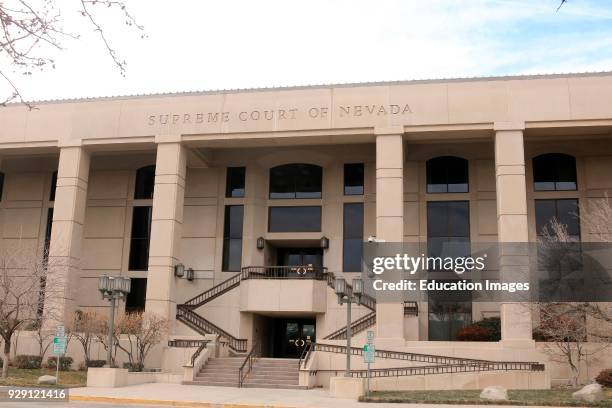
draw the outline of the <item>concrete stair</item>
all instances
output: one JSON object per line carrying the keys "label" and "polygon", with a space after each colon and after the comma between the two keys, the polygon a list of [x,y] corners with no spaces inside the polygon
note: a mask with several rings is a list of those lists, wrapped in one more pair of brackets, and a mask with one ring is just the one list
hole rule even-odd
{"label": "concrete stair", "polygon": [[[243,384],[243,387],[256,388],[265,388],[304,389],[307,387],[299,385],[299,361],[295,359],[258,358],[255,363],[251,371]],[[194,381],[184,382],[185,384],[215,386],[222,386],[237,387],[239,369],[244,361],[244,357],[227,357],[225,358],[216,358],[210,359],[197,376]]]}

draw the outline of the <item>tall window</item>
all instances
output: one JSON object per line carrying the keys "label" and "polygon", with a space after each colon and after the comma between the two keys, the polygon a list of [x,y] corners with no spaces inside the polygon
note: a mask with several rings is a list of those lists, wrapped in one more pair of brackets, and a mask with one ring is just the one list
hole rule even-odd
{"label": "tall window", "polygon": [[343,271],[348,272],[362,272],[363,242],[363,203],[344,203],[343,226]]}
{"label": "tall window", "polygon": [[268,228],[269,232],[317,232],[321,231],[321,206],[280,206],[278,207],[269,207]]}
{"label": "tall window", "polygon": [[4,173],[0,172],[0,201],[2,201],[3,195],[4,177]]}
{"label": "tall window", "polygon": [[430,159],[426,163],[427,193],[463,193],[468,192],[468,160],[459,157],[449,156],[443,156]]}
{"label": "tall window", "polygon": [[580,241],[580,228],[578,214],[579,208],[578,199],[543,199],[541,200],[535,200],[536,232],[539,237],[543,237],[545,229],[548,229],[549,233],[553,234],[551,227],[551,222],[554,218],[561,224],[566,226],[569,237],[571,241]]}
{"label": "tall window", "polygon": [[242,248],[243,222],[243,217],[244,207],[241,205],[231,205],[225,207],[224,224],[224,239],[223,246],[222,269],[224,271],[240,271],[241,266]]}
{"label": "tall window", "polygon": [[136,181],[135,186],[134,199],[152,199],[153,197],[155,178],[155,165],[143,167],[138,169],[136,173]]}
{"label": "tall window", "polygon": [[50,190],[49,201],[53,201],[55,200],[56,190],[57,180],[58,172],[56,171],[54,172],[53,172],[51,181]]}
{"label": "tall window", "polygon": [[[427,248],[429,257],[464,257],[470,255],[469,201],[439,201],[427,203]],[[460,293],[450,297],[447,292],[441,293],[431,292],[428,294],[429,300],[428,318],[429,322],[429,340],[451,341],[456,339],[457,330],[471,323],[471,294]]]}
{"label": "tall window", "polygon": [[269,197],[272,199],[298,199],[321,198],[322,194],[322,169],[320,166],[308,164],[289,164],[270,168],[270,192]]}
{"label": "tall window", "polygon": [[226,197],[244,197],[245,193],[245,179],[246,167],[228,167],[226,175]]}
{"label": "tall window", "polygon": [[147,278],[131,278],[131,288],[126,298],[125,309],[125,313],[142,312],[145,310],[147,280]]}
{"label": "tall window", "polygon": [[[148,262],[151,230],[152,208],[149,203],[144,204],[134,201],[130,246],[129,265],[129,270],[148,270]],[[136,177],[134,195],[134,200],[149,200],[153,198],[154,185],[155,181],[155,166],[148,166],[140,168],[136,172]]]}
{"label": "tall window", "polygon": [[577,190],[576,161],[574,157],[569,155],[557,153],[550,153],[537,156],[533,160],[534,191],[560,191]]}
{"label": "tall window", "polygon": [[344,164],[344,195],[364,195],[364,163],[351,163],[349,164]]}

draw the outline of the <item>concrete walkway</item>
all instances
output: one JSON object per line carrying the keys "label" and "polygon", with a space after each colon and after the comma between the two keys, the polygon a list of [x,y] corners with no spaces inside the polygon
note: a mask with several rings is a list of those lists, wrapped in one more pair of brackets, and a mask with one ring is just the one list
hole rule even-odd
{"label": "concrete walkway", "polygon": [[[355,400],[334,398],[329,396],[328,391],[323,389],[302,390],[215,387],[159,383],[152,383],[118,388],[74,388],[70,390],[70,400],[86,402],[108,402],[118,404],[140,404],[207,407],[221,408],[225,407],[240,408],[259,407],[330,408],[345,408],[359,406],[370,408],[385,408],[418,407],[430,408],[437,407],[451,407],[451,405],[407,404],[389,403],[385,404],[373,403],[359,403]],[[477,406],[461,405],[462,408],[476,407]],[[494,405],[487,405],[487,408],[494,408]]]}

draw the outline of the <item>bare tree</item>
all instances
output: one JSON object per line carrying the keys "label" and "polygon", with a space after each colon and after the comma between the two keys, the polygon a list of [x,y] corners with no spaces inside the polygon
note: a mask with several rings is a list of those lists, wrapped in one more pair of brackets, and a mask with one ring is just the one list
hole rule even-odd
{"label": "bare tree", "polygon": [[[41,301],[41,282],[48,280],[50,274],[47,261],[38,257],[35,250],[28,246],[26,240],[18,239],[11,243],[4,243],[0,251],[0,335],[4,343],[4,355],[2,371],[2,377],[6,379],[10,359],[11,341],[16,331],[37,325],[41,325],[39,312]],[[46,285],[44,296],[58,298],[63,296],[61,290],[54,285]],[[49,307],[46,311],[46,316],[52,319],[55,317],[53,308]]]}
{"label": "bare tree", "polygon": [[168,330],[168,321],[157,314],[138,312],[128,313],[121,316],[118,322],[119,332],[127,339],[127,344],[123,345],[118,337],[116,340],[117,347],[126,353],[131,368],[139,371],[143,369],[145,360],[152,347],[159,343],[164,337]]}
{"label": "bare tree", "polygon": [[72,31],[63,27],[66,22],[61,12],[68,10],[83,17],[93,31],[97,33],[106,51],[121,74],[125,76],[126,62],[120,58],[116,50],[111,44],[104,25],[99,17],[99,12],[102,8],[113,11],[122,19],[127,26],[135,28],[144,37],[143,27],[137,23],[126,7],[126,2],[122,0],[68,0],[61,2],[57,0],[2,0],[0,4],[0,59],[0,79],[4,81],[11,90],[4,100],[0,99],[0,106],[15,101],[23,103],[32,108],[30,104],[26,103],[15,78],[20,75],[31,76],[35,70],[41,71],[47,68],[55,68],[54,52],[63,49],[64,40],[77,39],[81,36],[78,31]]}
{"label": "bare tree", "polygon": [[106,326],[106,320],[104,316],[94,311],[82,311],[78,310],[72,317],[68,326],[68,331],[72,337],[80,343],[83,350],[84,356],[85,367],[88,367],[91,359],[91,348],[93,340],[97,338],[99,335],[103,334]]}

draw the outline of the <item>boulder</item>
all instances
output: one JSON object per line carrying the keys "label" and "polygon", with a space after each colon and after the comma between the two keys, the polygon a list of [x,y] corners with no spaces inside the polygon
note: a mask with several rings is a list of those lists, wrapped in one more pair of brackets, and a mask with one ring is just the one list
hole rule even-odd
{"label": "boulder", "polygon": [[484,388],[480,394],[480,399],[495,400],[507,400],[508,398],[507,389],[501,386],[489,386]]}
{"label": "boulder", "polygon": [[585,386],[581,389],[573,393],[572,396],[575,400],[583,401],[592,403],[601,401],[604,397],[602,386],[599,384],[595,383],[591,384]]}
{"label": "boulder", "polygon": [[38,384],[56,384],[56,378],[55,376],[47,375],[43,375],[38,378]]}

